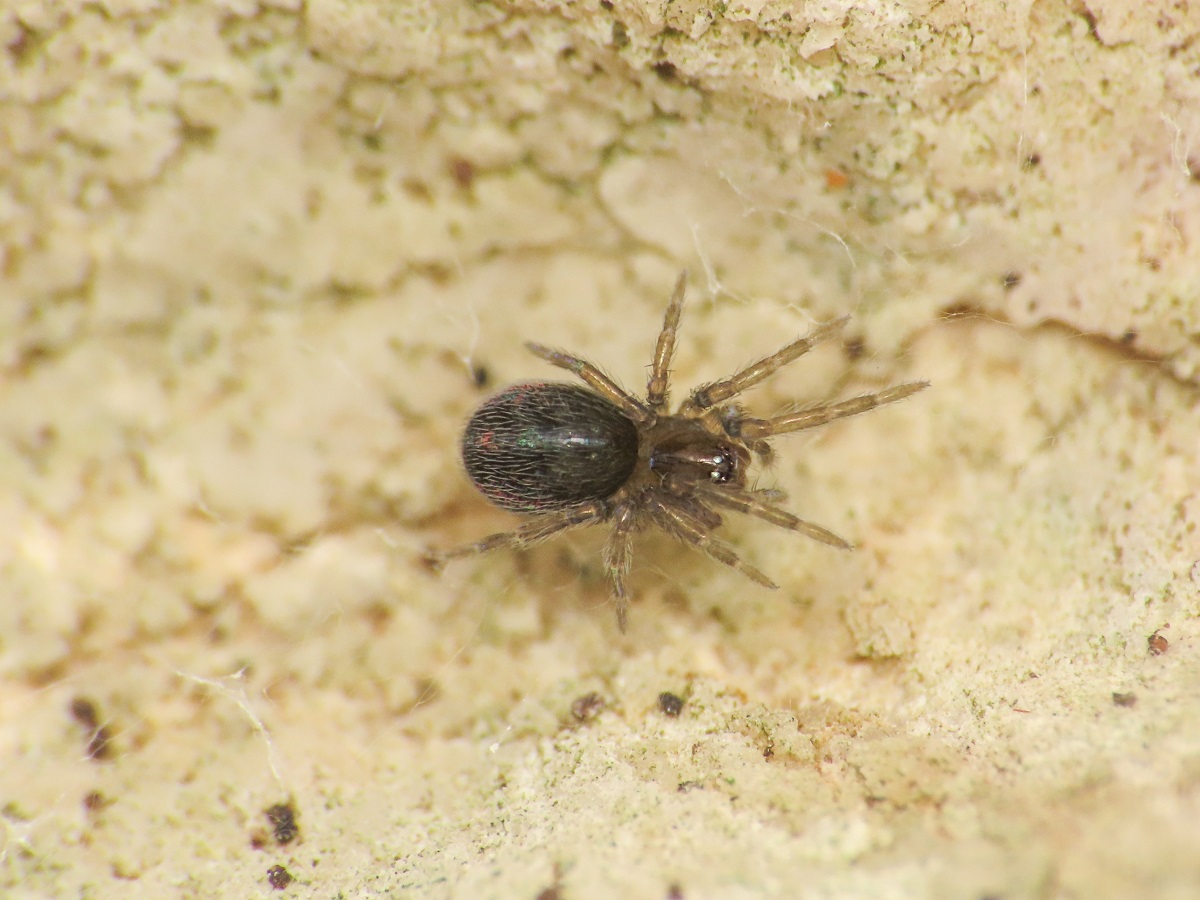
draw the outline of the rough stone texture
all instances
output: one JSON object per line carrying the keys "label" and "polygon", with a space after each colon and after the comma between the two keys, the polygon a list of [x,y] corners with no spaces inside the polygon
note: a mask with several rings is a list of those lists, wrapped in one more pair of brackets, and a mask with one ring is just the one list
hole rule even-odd
{"label": "rough stone texture", "polygon": [[[312,1],[24,0],[0,10],[0,792],[0,892],[12,897],[273,896],[266,870],[286,866],[293,896],[531,897],[556,884],[565,897],[1126,897],[1200,897],[1200,499],[1200,5],[1178,2],[613,3]],[[825,346],[747,398],[764,412],[922,377],[935,387],[903,404],[781,443],[771,482],[790,492],[790,508],[853,539],[859,551],[845,555],[755,523],[734,523],[727,536],[783,586],[770,593],[658,536],[638,542],[632,632],[620,637],[607,604],[596,533],[458,564],[435,578],[420,553],[512,525],[473,494],[456,464],[462,419],[496,385],[551,374],[520,348],[527,337],[584,352],[639,389],[669,288],[682,265],[694,272],[676,371],[681,386],[720,376],[823,319],[853,313],[848,352]],[[300,837],[279,844],[264,810],[290,799]],[[571,703],[593,691],[605,707],[581,722]],[[686,700],[678,719],[659,711],[663,690]]]}

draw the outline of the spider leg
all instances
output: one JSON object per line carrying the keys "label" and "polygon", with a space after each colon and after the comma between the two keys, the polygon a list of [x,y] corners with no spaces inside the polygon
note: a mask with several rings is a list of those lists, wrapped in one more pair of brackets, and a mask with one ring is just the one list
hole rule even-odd
{"label": "spider leg", "polygon": [[647,405],[656,413],[666,412],[669,386],[670,366],[674,349],[675,339],[680,321],[688,271],[684,270],[680,274],[675,285],[664,319],[663,326],[657,340],[651,373],[647,386]]}
{"label": "spider leg", "polygon": [[808,352],[819,343],[838,333],[848,320],[847,316],[820,326],[805,336],[787,345],[775,353],[751,364],[724,380],[696,389],[683,405],[684,410],[706,410],[720,405],[766,379],[776,371]]}
{"label": "spider leg", "polygon": [[778,435],[816,427],[831,421],[866,412],[882,405],[903,399],[929,386],[929,382],[921,381],[896,386],[879,392],[768,419],[745,418],[729,425],[735,428],[738,436],[750,442]]}
{"label": "spider leg", "polygon": [[623,412],[636,423],[640,424],[650,421],[653,417],[651,411],[640,401],[625,391],[593,364],[581,358],[528,341],[525,346],[532,353],[553,365],[570,371],[611,402],[621,408]]}
{"label": "spider leg", "polygon": [[[772,589],[779,588],[763,572],[743,560],[725,543],[711,536],[710,531],[712,526],[688,507],[697,505],[683,503],[662,492],[656,492],[650,500],[651,510],[656,522],[669,534],[681,541],[692,545],[714,559],[739,572],[759,585]],[[700,509],[719,521],[719,517],[701,505]]]}
{"label": "spider leg", "polygon": [[784,502],[787,498],[786,492],[777,488],[769,489],[758,489],[746,491],[747,494],[766,503],[773,504]]}
{"label": "spider leg", "polygon": [[798,532],[814,540],[841,549],[853,549],[852,545],[834,533],[822,527],[806,521],[774,506],[770,505],[769,501],[751,492],[739,491],[732,491],[726,488],[714,488],[703,491],[701,496],[706,500],[744,514],[755,516],[777,526]]}
{"label": "spider leg", "polygon": [[495,549],[509,547],[524,548],[564,531],[593,524],[608,519],[612,511],[606,503],[594,502],[585,505],[542,515],[523,524],[513,531],[493,534],[473,543],[430,554],[427,559],[438,570],[449,560],[488,552]]}
{"label": "spider leg", "polygon": [[611,582],[619,629],[623,633],[627,631],[628,617],[628,595],[626,582],[631,566],[632,531],[636,517],[632,508],[624,504],[618,507],[613,517],[613,525],[606,541],[603,553],[604,564]]}

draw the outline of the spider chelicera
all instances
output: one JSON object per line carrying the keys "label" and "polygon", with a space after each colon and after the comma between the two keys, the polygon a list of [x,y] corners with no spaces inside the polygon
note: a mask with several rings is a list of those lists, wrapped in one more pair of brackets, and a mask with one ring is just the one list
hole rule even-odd
{"label": "spider chelicera", "polygon": [[525,547],[570,529],[607,522],[610,529],[603,553],[621,631],[627,630],[632,534],[653,525],[768,588],[778,586],[712,534],[722,523],[721,509],[751,515],[837,548],[850,549],[850,544],[834,533],[777,507],[783,493],[749,487],[748,470],[754,456],[767,463],[771,456],[768,438],[814,427],[906,398],[929,385],[924,381],[901,384],[879,392],[764,419],[750,416],[731,400],[842,330],[848,317],[829,322],[723,380],[696,388],[673,414],[668,411],[670,367],[686,284],[686,271],[677,280],[656,345],[644,401],[626,392],[594,365],[581,358],[530,342],[525,346],[537,356],[578,376],[586,385],[538,382],[511,386],[485,402],[468,421],[461,443],[462,461],[475,487],[494,505],[530,516],[519,528],[433,555],[433,563],[507,547]]}

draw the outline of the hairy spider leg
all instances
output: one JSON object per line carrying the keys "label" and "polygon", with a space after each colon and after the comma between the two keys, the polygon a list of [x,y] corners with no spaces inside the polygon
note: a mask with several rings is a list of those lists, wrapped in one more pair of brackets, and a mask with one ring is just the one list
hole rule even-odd
{"label": "hairy spider leg", "polygon": [[556,366],[570,371],[611,402],[618,406],[631,419],[638,424],[644,424],[654,418],[653,413],[640,401],[622,389],[595,365],[581,358],[543,346],[534,342],[526,342],[525,347],[535,355]]}
{"label": "hairy spider leg", "polygon": [[680,321],[687,278],[686,268],[680,274],[676,282],[664,319],[663,325],[657,340],[651,373],[647,385],[647,405],[656,413],[661,414],[667,410],[671,362],[674,350],[676,336]]}
{"label": "hairy spider leg", "polygon": [[626,633],[628,618],[628,595],[626,580],[631,568],[632,560],[632,532],[636,519],[636,514],[630,506],[623,504],[618,506],[612,517],[613,524],[606,541],[603,553],[604,564],[610,580],[619,628],[622,633]]}
{"label": "hairy spider leg", "polygon": [[747,366],[728,378],[696,389],[684,404],[680,411],[709,409],[720,405],[770,377],[775,371],[799,358],[817,345],[840,332],[850,317],[846,316],[820,326],[805,336],[787,345],[775,353]]}
{"label": "hairy spider leg", "polygon": [[773,436],[813,428],[831,421],[863,413],[882,405],[898,401],[924,389],[930,385],[928,381],[919,381],[900,385],[875,393],[865,395],[843,401],[821,405],[807,410],[782,415],[769,419],[743,418],[731,424],[735,427],[737,436],[749,441],[761,440]]}
{"label": "hairy spider leg", "polygon": [[541,515],[525,523],[513,531],[493,534],[473,543],[460,546],[432,555],[429,560],[438,568],[450,559],[480,554],[496,549],[511,547],[523,548],[546,539],[561,532],[601,522],[610,517],[611,510],[608,504],[598,501],[581,506]]}
{"label": "hairy spider leg", "polygon": [[739,572],[761,586],[772,589],[779,588],[763,572],[740,558],[730,546],[711,536],[711,527],[678,500],[665,492],[655,491],[649,501],[654,519],[664,531],[681,541],[694,546],[712,558]]}
{"label": "hairy spider leg", "polygon": [[836,534],[822,527],[799,518],[770,504],[768,501],[752,492],[732,490],[728,488],[713,488],[704,490],[699,495],[705,500],[741,513],[754,516],[777,526],[798,532],[819,542],[841,549],[854,549],[852,545]]}

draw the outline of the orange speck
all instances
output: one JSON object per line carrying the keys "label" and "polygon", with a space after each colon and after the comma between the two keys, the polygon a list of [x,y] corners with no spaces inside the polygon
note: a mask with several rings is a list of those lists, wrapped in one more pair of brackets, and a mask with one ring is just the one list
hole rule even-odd
{"label": "orange speck", "polygon": [[849,176],[839,169],[831,168],[825,171],[825,178],[827,187],[834,190],[841,189],[847,186],[849,182]]}

